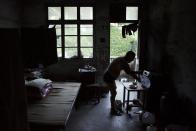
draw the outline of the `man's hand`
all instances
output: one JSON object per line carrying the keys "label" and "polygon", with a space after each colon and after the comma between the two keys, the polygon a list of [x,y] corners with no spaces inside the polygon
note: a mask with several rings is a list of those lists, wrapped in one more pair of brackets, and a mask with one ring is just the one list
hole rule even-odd
{"label": "man's hand", "polygon": [[139,78],[140,71],[131,71],[131,74],[130,75],[139,82],[141,82],[140,77]]}

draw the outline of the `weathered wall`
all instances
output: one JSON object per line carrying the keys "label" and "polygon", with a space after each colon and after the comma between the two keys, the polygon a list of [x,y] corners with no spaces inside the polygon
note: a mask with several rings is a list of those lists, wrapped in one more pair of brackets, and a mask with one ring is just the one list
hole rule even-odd
{"label": "weathered wall", "polygon": [[[143,35],[145,35],[143,39],[145,49],[144,50],[142,61],[146,61],[143,63],[143,67],[155,72],[163,75],[166,81],[157,80],[163,83],[157,83],[154,88],[173,88],[176,92],[178,98],[187,98],[196,106],[196,80],[195,82],[196,75],[196,71],[194,68],[196,64],[196,53],[195,55],[196,47],[196,41],[195,37],[196,27],[196,15],[194,12],[195,9],[193,0],[189,1],[177,0],[169,0],[165,1],[157,0],[151,0],[145,3],[145,8],[144,8],[147,13],[145,13],[146,17],[143,21],[147,22],[144,28]],[[194,107],[191,111],[195,112]],[[157,91],[161,91],[161,89]]]}
{"label": "weathered wall", "polygon": [[21,14],[21,2],[18,0],[19,1],[11,0],[1,0],[0,9],[0,28],[16,28],[20,27],[21,19],[20,20]]}
{"label": "weathered wall", "polygon": [[22,23],[21,22],[23,28],[24,27],[32,27],[30,28],[34,27],[47,26],[47,9],[45,3],[46,5],[46,0],[33,0],[29,1],[29,0],[28,1],[24,0],[23,3],[23,10],[21,14],[22,15],[21,19]]}
{"label": "weathered wall", "polygon": [[109,32],[110,34],[109,27],[109,2],[103,2],[103,0],[102,0],[96,3],[96,19],[95,17],[96,22],[95,31],[96,31],[95,35],[96,35],[95,55],[96,59],[96,65],[98,70],[97,77],[97,81],[101,81],[102,83],[102,77],[103,73],[107,66],[109,62],[109,43]]}
{"label": "weathered wall", "polygon": [[196,76],[196,70],[194,69],[196,64],[196,44],[195,46],[196,40],[195,36],[196,30],[196,14],[194,13],[195,9],[194,5],[194,1],[190,2],[192,1],[187,2],[182,0],[173,0],[171,4],[170,15],[171,23],[170,30],[168,36],[168,41],[166,45],[166,51],[171,59],[173,59],[173,68],[172,77],[176,86],[177,90],[180,95],[184,95],[190,98],[196,105],[196,82],[195,80]]}

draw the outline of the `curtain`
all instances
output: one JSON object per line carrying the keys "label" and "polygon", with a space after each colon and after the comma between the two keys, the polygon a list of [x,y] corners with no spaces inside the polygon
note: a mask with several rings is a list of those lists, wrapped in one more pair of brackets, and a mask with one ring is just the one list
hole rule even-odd
{"label": "curtain", "polygon": [[25,90],[24,85],[24,81],[23,68],[21,56],[21,46],[19,29],[0,29],[0,41],[1,45],[0,52],[1,59],[0,73],[1,71],[0,90],[0,130],[9,131],[28,131],[27,116],[27,102]]}
{"label": "curtain", "polygon": [[42,65],[47,66],[49,65],[57,62],[57,58],[56,41],[56,34],[55,29],[48,29],[41,27],[37,28],[22,28],[21,32],[21,36],[23,52],[23,59],[24,67],[27,68],[37,68],[39,64],[44,64]]}

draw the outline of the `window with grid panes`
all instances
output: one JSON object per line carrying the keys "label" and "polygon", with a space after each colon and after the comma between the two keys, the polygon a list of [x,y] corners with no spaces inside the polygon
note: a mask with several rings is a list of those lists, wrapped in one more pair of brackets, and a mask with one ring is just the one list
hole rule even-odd
{"label": "window with grid panes", "polygon": [[69,58],[79,57],[80,58],[93,58],[94,33],[93,26],[93,7],[84,7],[68,6],[64,6],[62,7],[48,7],[48,15],[49,29],[50,27],[54,27],[56,28],[57,48],[57,53],[58,57]]}

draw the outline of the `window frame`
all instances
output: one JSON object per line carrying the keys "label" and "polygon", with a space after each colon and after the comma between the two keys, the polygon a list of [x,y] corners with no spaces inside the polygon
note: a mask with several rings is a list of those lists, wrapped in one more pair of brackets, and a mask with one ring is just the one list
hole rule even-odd
{"label": "window frame", "polygon": [[126,11],[125,14],[125,22],[129,23],[133,23],[137,22],[138,24],[138,46],[137,49],[138,47],[137,52],[136,56],[138,60],[140,56],[139,53],[140,55],[140,44],[141,34],[140,36],[141,32],[141,27],[140,26],[141,16],[140,18],[141,14],[141,11],[140,13],[142,5],[141,3],[136,3],[138,4],[127,4],[126,3],[125,8],[128,7],[138,7],[138,14],[137,18],[139,19],[135,20],[126,20]]}
{"label": "window frame", "polygon": [[[95,7],[92,5],[60,5],[56,4],[58,5],[47,5],[47,14],[49,10],[48,8],[51,7],[60,7],[61,9],[61,19],[57,20],[49,20],[49,14],[47,15],[48,27],[50,26],[48,25],[60,25],[61,27],[61,47],[59,47],[58,48],[56,44],[56,46],[57,50],[59,48],[61,49],[61,57],[59,57],[57,58],[69,59],[73,57],[67,58],[69,57],[65,57],[65,49],[67,48],[71,48],[73,47],[66,47],[65,44],[65,36],[77,36],[77,46],[73,48],[75,48],[77,49],[77,53],[76,56],[77,58],[88,59],[92,59],[96,56],[94,55],[95,49],[94,50],[95,45]],[[82,36],[86,36],[88,35],[80,35],[80,25],[86,25],[84,24],[88,25],[90,25],[89,24],[93,26],[92,28],[93,30],[93,34],[88,36],[91,36],[92,36],[93,40],[92,47],[81,47],[81,41],[80,43],[81,37]],[[64,7],[77,7],[77,20],[65,20],[64,9]],[[80,17],[80,7],[91,7],[92,9],[92,13],[93,17],[92,20],[81,20]],[[65,25],[67,24],[76,24],[77,26],[77,35],[65,35]],[[81,48],[91,48],[92,50],[92,54],[93,56],[88,58],[82,57],[81,52]]]}

